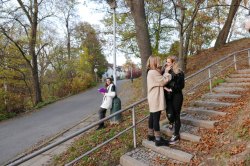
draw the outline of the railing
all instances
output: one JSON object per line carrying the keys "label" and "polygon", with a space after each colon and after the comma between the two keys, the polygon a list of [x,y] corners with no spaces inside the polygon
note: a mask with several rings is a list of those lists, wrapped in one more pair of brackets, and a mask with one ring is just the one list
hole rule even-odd
{"label": "railing", "polygon": [[[93,149],[87,152],[86,153],[67,164],[66,166],[68,166],[74,163],[80,159],[88,155],[97,149],[108,143],[122,134],[133,128],[133,130],[134,148],[136,148],[136,125],[140,123],[150,116],[149,115],[137,122],[135,122],[135,106],[147,100],[147,98],[145,98],[127,107],[122,109],[115,113],[88,126],[82,129],[77,132],[70,135],[57,142],[51,144],[39,150],[8,165],[9,166],[14,166],[22,163],[46,151],[68,140],[73,138],[78,135],[83,133],[92,128],[103,122],[108,120],[117,115],[120,114],[125,111],[132,108],[132,113],[133,125],[121,132],[115,136],[104,142]],[[203,69],[185,78],[185,80],[187,80],[200,73],[208,69],[208,73],[209,77],[197,85],[193,87],[184,93],[183,92],[183,96],[200,85],[209,80],[210,84],[210,90],[212,93],[212,78],[226,69],[232,65],[235,64],[235,70],[237,70],[237,62],[247,59],[250,67],[250,48],[244,50],[243,50],[242,50],[231,54],[214,63]],[[234,62],[230,64],[226,67],[218,72],[211,76],[211,67],[228,58],[232,56],[233,55],[234,57]],[[248,51],[248,57],[240,59],[241,60],[236,60],[236,54],[244,51]]]}

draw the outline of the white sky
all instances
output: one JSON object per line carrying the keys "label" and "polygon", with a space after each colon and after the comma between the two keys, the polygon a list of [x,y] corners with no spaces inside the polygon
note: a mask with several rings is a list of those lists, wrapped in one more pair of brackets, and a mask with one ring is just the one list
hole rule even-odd
{"label": "white sky", "polygon": [[[89,24],[94,24],[98,25],[103,29],[105,29],[104,25],[99,21],[104,17],[104,13],[98,13],[93,11],[92,9],[98,6],[98,5],[94,3],[88,2],[87,6],[82,3],[80,4],[78,10],[79,8],[79,14],[82,20],[80,21],[85,21],[91,23]],[[116,64],[119,66],[123,65],[126,61],[124,54],[118,51],[116,53]],[[106,58],[109,63],[113,63],[113,52],[112,55],[106,55]],[[139,58],[132,58],[132,61],[137,64],[137,63],[141,63],[141,59]],[[113,38],[112,39],[113,41]]]}

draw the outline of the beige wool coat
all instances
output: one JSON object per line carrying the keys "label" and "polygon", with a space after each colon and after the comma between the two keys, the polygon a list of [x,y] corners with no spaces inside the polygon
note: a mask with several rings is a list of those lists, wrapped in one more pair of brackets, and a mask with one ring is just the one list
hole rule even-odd
{"label": "beige wool coat", "polygon": [[149,108],[150,112],[157,112],[166,109],[166,103],[164,95],[164,91],[163,86],[170,82],[171,78],[172,78],[171,74],[167,73],[164,73],[164,75],[162,75],[156,70],[150,70],[148,71],[147,80],[148,94],[148,98]]}

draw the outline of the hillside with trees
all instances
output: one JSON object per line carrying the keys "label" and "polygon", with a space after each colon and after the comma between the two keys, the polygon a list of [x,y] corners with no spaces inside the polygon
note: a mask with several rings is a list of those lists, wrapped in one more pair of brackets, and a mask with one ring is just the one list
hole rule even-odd
{"label": "hillside with trees", "polygon": [[49,1],[26,1],[18,0],[16,4],[11,1],[3,1],[0,9],[1,14],[0,23],[0,112],[0,120],[6,119],[13,116],[39,106],[43,104],[43,102],[48,103],[56,99],[87,89],[96,84],[94,80],[94,68],[98,69],[98,75],[102,75],[107,68],[108,64],[102,49],[102,40],[98,34],[98,29],[96,29],[90,24],[86,22],[77,21],[77,8],[79,4],[76,0],[58,2],[53,0]]}

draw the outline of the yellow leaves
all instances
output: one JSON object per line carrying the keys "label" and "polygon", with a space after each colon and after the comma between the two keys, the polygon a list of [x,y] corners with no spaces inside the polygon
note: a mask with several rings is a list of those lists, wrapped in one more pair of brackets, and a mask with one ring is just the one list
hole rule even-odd
{"label": "yellow leaves", "polygon": [[225,144],[229,144],[230,142],[230,140],[229,140],[225,142],[223,143]]}

